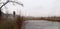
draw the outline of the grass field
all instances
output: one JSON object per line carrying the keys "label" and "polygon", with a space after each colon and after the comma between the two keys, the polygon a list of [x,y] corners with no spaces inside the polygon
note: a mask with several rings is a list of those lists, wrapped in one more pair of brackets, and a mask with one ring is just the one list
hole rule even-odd
{"label": "grass field", "polygon": [[0,17],[0,29],[20,29],[20,27],[21,27],[23,22],[27,20],[45,20],[55,22],[60,22],[60,17],[22,17],[15,15],[17,16],[9,15],[7,16],[5,15],[1,16]]}

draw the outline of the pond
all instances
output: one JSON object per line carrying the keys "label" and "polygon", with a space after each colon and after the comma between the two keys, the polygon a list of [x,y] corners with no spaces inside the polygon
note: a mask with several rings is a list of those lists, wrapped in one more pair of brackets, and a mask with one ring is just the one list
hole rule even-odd
{"label": "pond", "polygon": [[59,26],[60,22],[54,22],[43,20],[27,20],[29,21],[25,21],[23,24],[22,29],[59,29],[60,25]]}

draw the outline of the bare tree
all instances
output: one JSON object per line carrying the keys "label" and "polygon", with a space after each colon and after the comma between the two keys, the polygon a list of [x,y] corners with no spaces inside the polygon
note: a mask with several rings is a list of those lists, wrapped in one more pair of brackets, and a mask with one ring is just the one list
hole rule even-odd
{"label": "bare tree", "polygon": [[10,2],[14,4],[15,3],[20,5],[23,6],[23,4],[15,1],[8,0],[4,3],[3,2],[1,3],[0,4],[2,4],[4,5],[1,5],[0,10],[0,17],[2,14],[2,7],[5,6],[3,7],[7,8],[5,5]]}

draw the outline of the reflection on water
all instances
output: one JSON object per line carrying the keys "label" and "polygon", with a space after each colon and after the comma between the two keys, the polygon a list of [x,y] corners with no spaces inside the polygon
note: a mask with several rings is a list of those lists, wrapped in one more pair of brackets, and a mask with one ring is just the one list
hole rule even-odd
{"label": "reflection on water", "polygon": [[59,22],[53,22],[41,20],[27,20],[29,21],[25,21],[23,24],[23,28],[21,29],[59,29],[59,26],[60,28]]}

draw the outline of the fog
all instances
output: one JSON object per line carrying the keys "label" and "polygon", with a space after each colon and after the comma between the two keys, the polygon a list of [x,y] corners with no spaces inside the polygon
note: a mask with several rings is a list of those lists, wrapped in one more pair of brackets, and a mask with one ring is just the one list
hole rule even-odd
{"label": "fog", "polygon": [[[11,4],[13,3],[8,3],[6,6],[8,7],[7,11],[8,9],[8,13],[12,14],[13,11],[16,11],[16,14],[20,15],[21,14],[23,16],[31,16],[38,17],[45,16],[43,17],[50,16],[60,16],[60,12],[59,14],[60,10],[60,0],[16,0],[14,1],[22,2],[24,5],[24,7],[21,6],[16,4],[15,6],[13,5]],[[4,8],[3,11],[4,12],[6,13],[6,10]]]}

